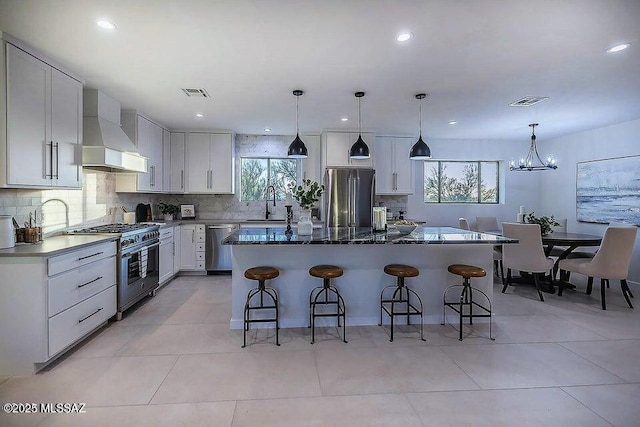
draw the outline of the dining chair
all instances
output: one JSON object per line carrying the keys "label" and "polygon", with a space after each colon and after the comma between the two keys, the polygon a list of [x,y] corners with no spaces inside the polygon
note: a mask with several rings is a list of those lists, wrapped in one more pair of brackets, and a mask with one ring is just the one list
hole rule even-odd
{"label": "dining chair", "polygon": [[[582,274],[588,277],[587,289],[586,293],[591,294],[594,276],[601,279],[600,288],[602,309],[606,310],[605,290],[609,280],[619,280],[623,294],[629,307],[633,308],[629,297],[634,298],[627,283],[627,277],[638,227],[632,226],[609,226],[606,230],[601,244],[598,251],[592,259],[586,258],[564,259],[559,262],[560,277],[564,277],[566,272],[573,272]],[[562,284],[559,284],[559,296],[562,296]]]}
{"label": "dining chair", "polygon": [[[503,245],[502,259],[503,266],[507,269],[507,277],[503,277],[503,294],[511,283],[511,271],[514,270],[531,273],[541,301],[544,301],[540,281],[540,274],[545,275],[551,272],[554,262],[553,260],[545,256],[542,242],[540,226],[536,224],[503,223],[503,236],[518,239],[518,244],[507,244]],[[553,278],[550,273],[551,286],[553,290]]]}
{"label": "dining chair", "polygon": [[476,217],[476,231],[481,231],[499,230],[499,226],[496,217]]}
{"label": "dining chair", "polygon": [[460,228],[464,230],[470,230],[470,227],[467,219],[463,217],[460,217],[459,220],[459,228]]}
{"label": "dining chair", "polygon": [[[501,246],[494,246],[493,256],[494,264],[494,270],[497,277],[500,278],[504,276],[502,261],[502,255]],[[459,228],[466,230],[470,230],[469,224],[467,219],[462,216],[459,220]],[[489,230],[498,230],[497,221],[496,219],[496,228],[492,229],[486,229]]]}
{"label": "dining chair", "polygon": [[[560,225],[556,226],[553,226],[552,229],[553,232],[557,232],[566,233],[567,231],[567,218],[560,218],[555,221]],[[568,247],[566,246],[554,246],[548,255],[548,256],[553,257],[557,257],[561,256]]]}

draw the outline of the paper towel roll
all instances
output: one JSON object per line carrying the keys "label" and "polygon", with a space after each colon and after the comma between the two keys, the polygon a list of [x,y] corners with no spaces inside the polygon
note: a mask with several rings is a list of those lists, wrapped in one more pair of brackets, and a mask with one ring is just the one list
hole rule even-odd
{"label": "paper towel roll", "polygon": [[15,230],[12,223],[12,216],[0,216],[0,248],[10,248],[15,246]]}
{"label": "paper towel roll", "polygon": [[135,212],[125,212],[123,215],[123,222],[126,224],[135,224]]}
{"label": "paper towel roll", "polygon": [[522,223],[526,222],[524,220],[525,214],[523,213],[518,213],[517,216],[517,221],[518,223]]}
{"label": "paper towel roll", "polygon": [[519,208],[519,212],[520,214],[524,214],[526,213],[525,210],[525,206],[520,206]]}

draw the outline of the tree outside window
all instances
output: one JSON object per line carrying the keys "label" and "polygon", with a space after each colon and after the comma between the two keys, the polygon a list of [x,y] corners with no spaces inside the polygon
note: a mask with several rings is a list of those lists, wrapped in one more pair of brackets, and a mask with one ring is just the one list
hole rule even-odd
{"label": "tree outside window", "polygon": [[425,161],[424,168],[424,203],[461,203],[494,204],[498,203],[499,175],[498,161],[485,162],[481,161]]}
{"label": "tree outside window", "polygon": [[287,185],[291,182],[297,182],[297,161],[294,159],[268,158],[241,158],[241,201],[264,200],[267,186],[273,185],[276,191],[276,200],[285,200]]}

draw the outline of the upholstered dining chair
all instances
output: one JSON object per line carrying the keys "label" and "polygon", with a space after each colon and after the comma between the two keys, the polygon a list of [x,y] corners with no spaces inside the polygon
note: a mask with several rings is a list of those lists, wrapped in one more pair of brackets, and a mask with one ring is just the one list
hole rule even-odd
{"label": "upholstered dining chair", "polygon": [[470,227],[467,219],[463,217],[460,217],[459,220],[459,228],[460,228],[464,230],[470,230]]}
{"label": "upholstered dining chair", "polygon": [[[606,230],[599,249],[592,259],[586,258],[564,259],[559,262],[560,277],[564,277],[566,272],[573,272],[582,274],[588,277],[587,294],[591,294],[594,276],[601,279],[600,288],[602,309],[606,310],[605,288],[610,280],[619,280],[623,294],[629,307],[633,308],[629,297],[633,297],[626,281],[630,264],[637,231],[637,226],[609,226]],[[562,285],[559,285],[559,295],[562,295]]]}
{"label": "upholstered dining chair", "polygon": [[[503,279],[503,294],[511,283],[511,270],[517,270],[523,272],[530,272],[533,276],[535,285],[539,295],[540,300],[544,301],[541,288],[540,279],[539,275],[545,275],[551,272],[554,263],[553,260],[545,256],[542,242],[540,226],[535,224],[503,223],[503,236],[518,239],[520,243],[503,245],[502,259],[503,265],[507,270],[507,277]],[[553,286],[553,279],[550,273],[551,286]]]}
{"label": "upholstered dining chair", "polygon": [[[557,232],[566,233],[567,231],[567,218],[560,218],[555,221],[560,224],[557,226],[553,226],[552,229],[553,232]],[[549,256],[559,257],[568,247],[556,246],[550,252]]]}
{"label": "upholstered dining chair", "polygon": [[496,217],[476,217],[476,230],[479,231],[499,230],[499,226]]}

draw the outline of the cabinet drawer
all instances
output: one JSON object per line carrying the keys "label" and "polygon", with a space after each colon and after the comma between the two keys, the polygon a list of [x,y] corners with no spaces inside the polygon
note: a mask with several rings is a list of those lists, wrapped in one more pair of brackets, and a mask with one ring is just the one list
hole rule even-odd
{"label": "cabinet drawer", "polygon": [[200,271],[205,269],[205,261],[203,260],[197,260],[196,262],[196,266],[195,270],[196,270]]}
{"label": "cabinet drawer", "polygon": [[107,320],[116,313],[116,286],[114,285],[78,304],[64,311],[49,319],[49,356],[53,356],[88,333]]}
{"label": "cabinet drawer", "polygon": [[196,252],[205,252],[205,243],[196,243]]}
{"label": "cabinet drawer", "polygon": [[197,261],[204,260],[205,258],[205,253],[203,252],[196,252],[196,259]]}
{"label": "cabinet drawer", "polygon": [[174,235],[174,231],[173,227],[169,227],[169,228],[160,229],[159,232],[160,233],[159,238],[161,239],[171,237]]}
{"label": "cabinet drawer", "polygon": [[205,225],[203,224],[197,224],[196,223],[195,228],[196,233],[205,233]]}
{"label": "cabinet drawer", "polygon": [[198,243],[204,243],[205,241],[205,234],[201,234],[197,233],[195,235],[195,242]]}
{"label": "cabinet drawer", "polygon": [[108,242],[95,245],[61,255],[52,257],[48,259],[48,275],[53,276],[62,272],[105,258],[112,256],[116,254],[116,242]]}
{"label": "cabinet drawer", "polygon": [[100,292],[116,283],[116,264],[115,257],[112,256],[77,268],[61,274],[48,280],[48,315],[50,317]]}

